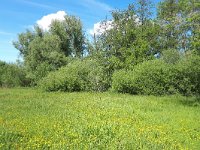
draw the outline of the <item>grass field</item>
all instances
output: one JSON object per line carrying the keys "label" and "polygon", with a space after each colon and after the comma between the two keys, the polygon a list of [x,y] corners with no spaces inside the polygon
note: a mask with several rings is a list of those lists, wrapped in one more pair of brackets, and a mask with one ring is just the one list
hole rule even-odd
{"label": "grass field", "polygon": [[6,150],[7,149],[104,149],[149,149],[153,150],[162,149],[200,149],[200,107],[195,98],[187,98],[179,96],[160,97],[148,96],[134,96],[122,94],[106,93],[44,93],[40,91],[32,89],[0,89],[0,149]]}

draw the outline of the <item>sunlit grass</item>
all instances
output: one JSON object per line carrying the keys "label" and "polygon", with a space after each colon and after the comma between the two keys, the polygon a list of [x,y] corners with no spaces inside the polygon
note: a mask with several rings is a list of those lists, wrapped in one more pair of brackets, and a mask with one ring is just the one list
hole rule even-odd
{"label": "sunlit grass", "polygon": [[0,149],[198,149],[200,146],[200,107],[195,98],[187,98],[179,96],[160,97],[146,96],[134,96],[121,94],[107,93],[44,93],[40,91],[31,89],[0,89]]}

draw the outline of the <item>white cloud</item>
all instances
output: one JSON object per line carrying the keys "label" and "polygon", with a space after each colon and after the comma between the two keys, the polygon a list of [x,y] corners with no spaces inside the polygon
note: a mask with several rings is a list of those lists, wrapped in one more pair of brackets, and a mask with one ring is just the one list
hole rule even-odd
{"label": "white cloud", "polygon": [[109,20],[111,21],[107,21],[95,23],[93,29],[90,29],[89,32],[92,36],[93,35],[95,34],[97,36],[103,34],[104,32],[113,28],[113,21]]}
{"label": "white cloud", "polygon": [[37,25],[45,31],[48,31],[50,27],[50,25],[54,19],[55,20],[63,21],[65,20],[65,16],[67,15],[65,11],[59,11],[56,13],[49,14],[45,16],[44,16],[39,20],[37,21]]}

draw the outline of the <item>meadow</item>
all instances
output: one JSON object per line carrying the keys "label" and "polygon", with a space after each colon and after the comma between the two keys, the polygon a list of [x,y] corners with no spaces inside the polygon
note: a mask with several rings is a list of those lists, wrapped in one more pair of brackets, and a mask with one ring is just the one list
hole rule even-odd
{"label": "meadow", "polygon": [[152,96],[135,96],[127,94],[120,94],[108,92],[102,93],[77,92],[71,93],[57,92],[47,93],[34,89],[17,88],[13,89],[0,89],[0,149],[6,150],[7,149],[143,149],[141,150],[150,149],[158,150],[161,149],[186,149],[195,150],[200,148],[200,105],[198,100],[194,97],[184,97],[179,95],[158,97]]}

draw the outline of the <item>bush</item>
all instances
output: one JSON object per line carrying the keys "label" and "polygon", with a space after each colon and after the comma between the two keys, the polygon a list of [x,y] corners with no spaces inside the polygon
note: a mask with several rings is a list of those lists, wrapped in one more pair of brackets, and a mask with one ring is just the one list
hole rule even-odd
{"label": "bush", "polygon": [[200,56],[190,55],[183,59],[176,65],[177,71],[176,81],[174,86],[178,89],[179,92],[185,95],[200,95],[200,60]]}
{"label": "bush", "polygon": [[67,66],[63,67],[57,71],[49,73],[49,74],[38,83],[39,87],[40,87],[46,91],[70,91],[68,92],[75,91],[104,91],[108,89],[109,88],[109,84],[105,69],[96,61],[88,59],[86,60],[77,60],[70,63]]}
{"label": "bush", "polygon": [[0,60],[0,86],[3,87],[12,87],[27,86],[29,85],[29,81],[26,77],[26,74],[22,66],[19,66],[15,64],[8,64],[4,62],[1,62]]}
{"label": "bush", "polygon": [[178,63],[179,60],[180,62],[182,55],[180,54],[182,53],[175,49],[166,49],[168,50],[164,50],[161,55],[161,59],[165,62],[169,64],[174,64]]}
{"label": "bush", "polygon": [[145,62],[136,66],[133,71],[128,71],[122,70],[114,73],[112,79],[112,88],[116,91],[126,93],[134,94],[157,95],[163,95],[179,93],[185,95],[189,95],[200,94],[200,68],[199,70],[200,62],[200,56],[189,56],[181,60],[176,64],[172,65],[171,63],[167,63],[162,60],[154,60]]}
{"label": "bush", "polygon": [[134,72],[129,70],[121,70],[114,72],[112,79],[112,88],[116,91],[122,93],[138,94],[138,88],[135,82],[135,79]]}
{"label": "bush", "polygon": [[134,94],[156,95],[162,95],[170,91],[169,89],[170,87],[170,82],[169,77],[172,72],[172,69],[166,65],[163,61],[159,60],[151,60],[153,61],[148,61],[136,66],[133,71],[121,71],[113,74],[113,83],[112,85],[113,89],[119,92],[129,93]]}

